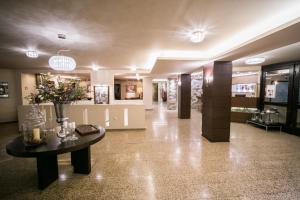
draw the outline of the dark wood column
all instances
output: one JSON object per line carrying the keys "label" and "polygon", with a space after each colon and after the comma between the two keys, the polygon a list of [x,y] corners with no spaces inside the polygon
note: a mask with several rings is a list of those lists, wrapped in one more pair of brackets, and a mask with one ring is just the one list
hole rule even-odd
{"label": "dark wood column", "polygon": [[178,84],[178,117],[181,119],[190,119],[191,105],[191,75],[189,74],[182,74],[179,76],[179,80],[181,84]]}
{"label": "dark wood column", "polygon": [[231,96],[232,74],[232,61],[216,61],[207,65],[203,69],[203,98],[202,121],[202,135],[210,141],[213,142],[229,142],[230,138],[230,125],[231,103]]}

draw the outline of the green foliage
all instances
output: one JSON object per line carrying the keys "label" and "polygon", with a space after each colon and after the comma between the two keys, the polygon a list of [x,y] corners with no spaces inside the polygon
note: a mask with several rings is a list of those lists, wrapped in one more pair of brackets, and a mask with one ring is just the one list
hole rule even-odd
{"label": "green foliage", "polygon": [[49,79],[49,76],[45,76],[44,75],[43,80],[36,90],[36,93],[32,93],[28,96],[25,98],[29,100],[29,103],[36,104],[48,102],[59,103],[67,104],[75,101],[87,99],[86,92],[84,88],[79,85],[79,81],[77,80],[64,80],[66,81],[57,80],[57,84]]}

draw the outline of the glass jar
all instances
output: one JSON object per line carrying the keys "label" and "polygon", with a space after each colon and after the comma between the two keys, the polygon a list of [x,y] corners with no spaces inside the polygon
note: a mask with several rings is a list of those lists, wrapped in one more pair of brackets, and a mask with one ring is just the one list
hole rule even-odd
{"label": "glass jar", "polygon": [[45,136],[45,117],[43,113],[40,110],[38,105],[34,104],[35,105],[32,105],[28,113],[25,117],[25,119],[22,125],[23,141],[26,144],[39,144],[44,140]]}

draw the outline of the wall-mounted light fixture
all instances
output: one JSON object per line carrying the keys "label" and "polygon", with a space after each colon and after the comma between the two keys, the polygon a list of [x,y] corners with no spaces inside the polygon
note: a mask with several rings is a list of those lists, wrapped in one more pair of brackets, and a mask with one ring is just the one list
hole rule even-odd
{"label": "wall-mounted light fixture", "polygon": [[208,75],[205,77],[206,83],[207,85],[211,84],[213,80],[213,76],[212,75]]}

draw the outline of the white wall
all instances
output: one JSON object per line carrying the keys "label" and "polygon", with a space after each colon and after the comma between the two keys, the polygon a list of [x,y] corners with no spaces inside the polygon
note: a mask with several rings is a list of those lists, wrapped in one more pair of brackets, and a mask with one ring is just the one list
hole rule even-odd
{"label": "white wall", "polygon": [[[115,129],[145,129],[145,110],[143,105],[114,105],[98,104],[96,105],[68,105],[65,107],[66,115],[71,121],[75,121],[77,125],[80,124],[94,124],[99,125],[106,128],[110,130]],[[42,111],[45,115],[47,122],[53,122],[55,119],[55,112],[53,104],[48,105],[40,105]],[[21,125],[24,120],[26,115],[31,107],[32,106],[26,105],[18,106],[19,128],[21,131]]]}
{"label": "white wall", "polygon": [[115,100],[114,97],[114,76],[118,74],[127,73],[128,73],[128,70],[100,70],[98,71],[92,71],[91,74],[91,85],[92,87],[96,85],[108,85],[109,87],[109,98],[110,104],[143,104],[143,100]]}
{"label": "white wall", "polygon": [[24,97],[26,97],[32,93],[35,93],[36,87],[36,78],[35,74],[26,73],[22,73],[21,76],[21,86],[22,100],[23,100],[22,104],[24,105],[28,105],[29,103],[27,99]]}
{"label": "white wall", "polygon": [[10,70],[0,69],[0,81],[8,82],[8,86],[9,96],[8,98],[0,98],[0,122],[6,122],[17,121],[17,111],[18,99],[17,82],[17,78],[16,73],[14,70]]}
{"label": "white wall", "polygon": [[145,107],[145,109],[153,109],[153,103],[152,92],[153,94],[152,89],[153,91],[152,82],[152,78],[149,77],[145,77],[143,80],[143,100]]}
{"label": "white wall", "polygon": [[[110,104],[143,104],[143,100],[114,100],[114,75],[119,74],[128,73],[128,70],[107,70],[91,71],[77,70],[73,72],[76,73],[74,72],[83,73],[90,73],[91,75],[91,86],[93,91],[93,86],[98,85],[108,85],[109,87],[109,96]],[[28,70],[26,71],[19,71],[21,81],[21,83],[19,84],[23,86],[17,89],[22,91],[19,92],[21,93],[23,97],[27,95],[31,92],[34,92],[35,87],[31,87],[31,86],[35,85],[35,73],[39,73],[41,72],[46,73],[48,72],[44,70],[36,71]],[[25,102],[19,102],[26,106],[27,102],[28,101],[23,101]]]}

